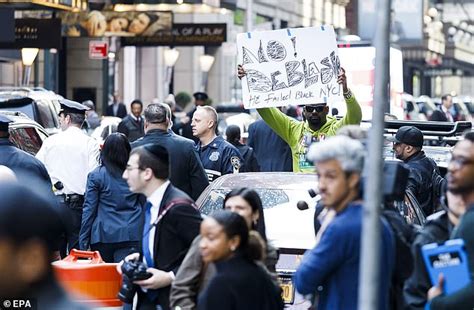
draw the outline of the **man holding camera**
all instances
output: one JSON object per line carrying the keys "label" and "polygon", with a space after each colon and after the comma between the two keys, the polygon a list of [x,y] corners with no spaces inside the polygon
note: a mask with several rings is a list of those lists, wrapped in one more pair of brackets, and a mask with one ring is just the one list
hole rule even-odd
{"label": "man holding camera", "polygon": [[119,296],[125,303],[132,303],[135,289],[138,295],[138,309],[158,309],[169,309],[169,300],[170,286],[194,238],[198,235],[202,219],[199,212],[189,196],[172,185],[169,180],[169,155],[165,148],[156,144],[147,144],[133,150],[123,175],[132,192],[144,194],[147,198],[147,203],[145,207],[141,248],[141,252],[129,255],[121,266],[124,282]]}

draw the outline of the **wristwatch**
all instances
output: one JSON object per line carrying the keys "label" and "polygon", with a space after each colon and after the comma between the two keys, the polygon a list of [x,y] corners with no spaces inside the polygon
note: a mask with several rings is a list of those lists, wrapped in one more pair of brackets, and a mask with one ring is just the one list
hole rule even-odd
{"label": "wristwatch", "polygon": [[350,89],[348,89],[348,91],[343,93],[344,98],[346,99],[350,99],[353,95]]}

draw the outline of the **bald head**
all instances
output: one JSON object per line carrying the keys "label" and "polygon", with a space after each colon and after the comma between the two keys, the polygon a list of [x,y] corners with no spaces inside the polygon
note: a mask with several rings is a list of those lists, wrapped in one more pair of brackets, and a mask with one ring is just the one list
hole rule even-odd
{"label": "bald head", "polygon": [[203,136],[211,135],[215,135],[215,129],[217,126],[217,112],[213,107],[209,106],[198,106],[196,110],[193,115],[192,123],[191,125],[193,129],[193,135],[199,138]]}

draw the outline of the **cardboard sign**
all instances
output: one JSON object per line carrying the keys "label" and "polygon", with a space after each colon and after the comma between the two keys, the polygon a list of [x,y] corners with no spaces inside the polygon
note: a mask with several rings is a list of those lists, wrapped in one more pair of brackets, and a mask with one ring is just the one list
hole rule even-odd
{"label": "cardboard sign", "polygon": [[340,66],[335,34],[332,26],[322,26],[320,27],[302,28],[255,32],[238,34],[237,38],[238,56],[238,63],[242,64],[247,74],[242,80],[243,105],[247,108],[274,107],[292,105],[316,104],[324,102],[329,103],[342,100],[342,88],[337,82],[337,77]]}
{"label": "cardboard sign", "polygon": [[108,42],[102,41],[90,41],[89,44],[89,58],[92,59],[106,59],[108,56]]}

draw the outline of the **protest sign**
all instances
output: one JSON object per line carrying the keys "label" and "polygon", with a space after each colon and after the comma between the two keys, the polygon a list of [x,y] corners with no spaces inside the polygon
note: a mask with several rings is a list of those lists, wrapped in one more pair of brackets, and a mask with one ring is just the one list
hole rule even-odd
{"label": "protest sign", "polygon": [[247,108],[275,107],[291,104],[299,105],[320,103],[324,102],[328,103],[343,100],[341,87],[337,82],[337,77],[340,66],[335,34],[332,26],[289,29],[244,33],[238,34],[237,38],[238,56],[238,63],[242,64],[247,74],[242,80],[243,105]]}

